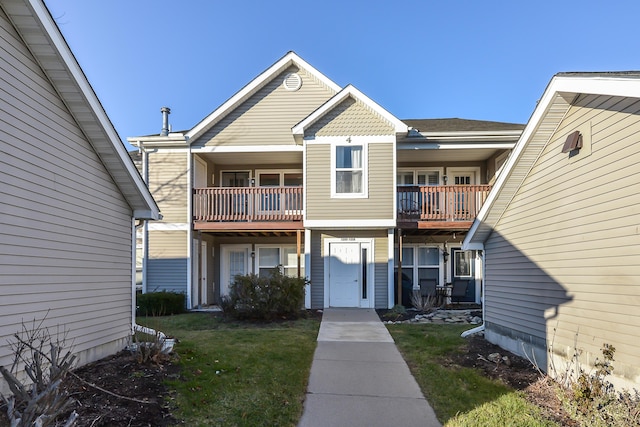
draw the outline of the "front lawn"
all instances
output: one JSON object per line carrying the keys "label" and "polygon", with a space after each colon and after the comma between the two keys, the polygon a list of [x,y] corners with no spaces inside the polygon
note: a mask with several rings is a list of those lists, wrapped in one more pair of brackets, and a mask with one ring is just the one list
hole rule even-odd
{"label": "front lawn", "polygon": [[514,390],[503,383],[486,377],[480,370],[464,367],[452,362],[453,355],[461,352],[466,341],[459,336],[462,331],[469,329],[469,325],[395,324],[387,326],[411,371],[437,416],[445,427],[488,426],[502,427],[506,425],[517,426],[556,426],[553,422],[547,420],[542,416],[539,408],[529,403],[520,392]]}
{"label": "front lawn", "polygon": [[226,321],[215,315],[207,313],[191,313],[180,315],[152,318],[139,318],[138,322],[177,338],[179,342],[176,348],[182,370],[180,378],[168,382],[174,392],[170,399],[176,408],[173,412],[174,416],[190,426],[295,426],[301,416],[307,383],[320,323],[318,319],[305,319],[256,324]]}

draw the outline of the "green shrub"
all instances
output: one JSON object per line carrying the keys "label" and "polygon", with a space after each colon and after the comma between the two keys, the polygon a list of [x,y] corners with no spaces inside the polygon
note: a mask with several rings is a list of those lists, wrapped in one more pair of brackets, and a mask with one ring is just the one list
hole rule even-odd
{"label": "green shrub", "polygon": [[287,276],[283,274],[281,267],[271,270],[269,276],[259,276],[255,274],[241,275],[236,276],[230,287],[229,296],[222,299],[221,306],[225,313],[234,317],[243,318],[250,318],[264,320],[271,320],[278,316],[299,317],[304,301],[304,288],[307,283],[306,279]]}
{"label": "green shrub", "polygon": [[184,313],[185,311],[185,295],[182,293],[162,291],[163,292],[153,292],[137,295],[137,315],[142,316],[160,316]]}

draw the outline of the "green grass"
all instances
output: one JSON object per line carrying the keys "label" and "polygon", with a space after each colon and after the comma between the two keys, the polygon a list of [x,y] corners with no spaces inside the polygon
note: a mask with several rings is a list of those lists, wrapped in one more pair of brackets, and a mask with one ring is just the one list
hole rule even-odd
{"label": "green grass", "polygon": [[266,324],[226,322],[207,313],[192,313],[167,317],[138,319],[138,323],[161,330],[179,340],[176,350],[179,355],[182,371],[180,380],[169,381],[169,386],[174,390],[173,397],[177,409],[173,414],[189,426],[295,426],[300,417],[319,326],[319,320],[304,319]]}
{"label": "green grass", "polygon": [[446,427],[487,426],[554,426],[555,424],[543,418],[540,414],[539,408],[527,402],[522,395],[500,382],[489,379],[476,370],[453,365],[447,366],[446,356],[460,351],[465,341],[459,336],[469,325],[426,325],[399,324],[387,326],[401,352],[426,398],[432,406],[438,418]]}

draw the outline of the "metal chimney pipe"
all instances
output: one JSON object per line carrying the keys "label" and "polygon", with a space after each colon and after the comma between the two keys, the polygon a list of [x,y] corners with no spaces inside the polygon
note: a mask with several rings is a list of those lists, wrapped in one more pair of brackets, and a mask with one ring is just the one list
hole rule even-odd
{"label": "metal chimney pipe", "polygon": [[162,128],[160,135],[161,136],[168,136],[169,130],[169,123],[168,116],[170,113],[170,108],[168,107],[162,107],[160,111],[161,111],[163,119],[163,123]]}

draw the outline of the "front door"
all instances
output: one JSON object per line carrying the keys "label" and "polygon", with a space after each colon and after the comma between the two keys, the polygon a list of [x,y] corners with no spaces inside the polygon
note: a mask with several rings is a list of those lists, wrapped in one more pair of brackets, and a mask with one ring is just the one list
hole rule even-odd
{"label": "front door", "polygon": [[325,241],[324,251],[325,255],[325,307],[350,307],[373,308],[375,300],[375,287],[373,247],[374,243],[373,239],[329,239]]}
{"label": "front door", "polygon": [[359,307],[361,283],[361,274],[360,243],[355,242],[351,243],[330,243],[329,280],[330,284],[329,295],[329,302],[331,307]]}
{"label": "front door", "polygon": [[453,248],[451,249],[453,261],[451,264],[452,271],[451,272],[452,282],[460,281],[467,282],[466,295],[456,298],[456,302],[476,302],[475,262],[476,252],[468,250],[463,250],[459,248]]}
{"label": "front door", "polygon": [[223,264],[221,270],[221,276],[220,297],[225,296],[229,294],[230,285],[232,284],[236,275],[245,275],[249,273],[249,262],[251,246],[249,245],[226,245],[221,248]]}
{"label": "front door", "polygon": [[475,192],[471,190],[469,186],[476,185],[476,177],[479,172],[474,169],[465,169],[449,168],[448,171],[449,176],[448,185],[462,186],[466,186],[465,188],[457,189],[450,193],[449,208],[454,219],[463,220],[473,220],[475,217],[476,207]]}

